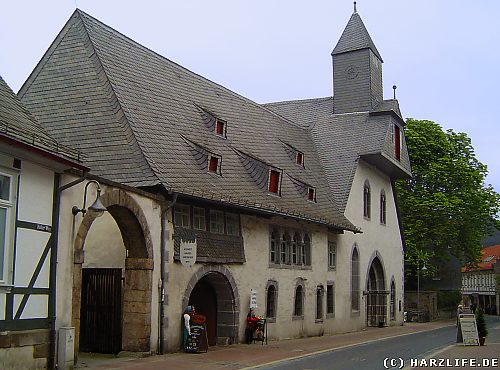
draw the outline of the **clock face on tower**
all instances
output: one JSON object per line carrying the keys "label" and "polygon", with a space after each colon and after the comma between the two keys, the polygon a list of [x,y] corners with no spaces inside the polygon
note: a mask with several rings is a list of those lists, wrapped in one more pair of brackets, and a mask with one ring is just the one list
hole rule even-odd
{"label": "clock face on tower", "polygon": [[359,72],[357,67],[353,65],[349,65],[351,66],[347,67],[345,72],[347,80],[352,80],[356,78],[358,76]]}

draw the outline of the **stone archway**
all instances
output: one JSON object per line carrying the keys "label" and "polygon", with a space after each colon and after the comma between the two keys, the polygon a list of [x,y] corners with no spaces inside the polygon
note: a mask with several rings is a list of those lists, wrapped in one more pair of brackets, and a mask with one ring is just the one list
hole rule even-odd
{"label": "stone archway", "polygon": [[367,294],[366,321],[368,326],[382,326],[387,324],[387,297],[389,292],[387,290],[384,269],[378,253],[377,253],[370,264],[367,276],[366,290]]}
{"label": "stone archway", "polygon": [[182,300],[182,308],[186,307],[190,301],[192,302],[197,299],[191,294],[196,294],[201,284],[212,289],[215,296],[216,316],[215,324],[216,328],[215,332],[217,344],[229,344],[238,343],[238,334],[240,306],[240,299],[235,281],[231,273],[227,267],[218,265],[208,265],[202,267],[191,277]]}
{"label": "stone archway", "polygon": [[[116,222],[120,230],[124,245],[127,251],[127,256],[125,260],[125,273],[123,309],[122,351],[149,352],[150,348],[153,257],[152,240],[147,220],[140,206],[126,191],[119,189],[107,189],[101,197],[102,202]],[[75,329],[75,353],[79,350],[80,317],[82,286],[82,265],[84,261],[84,250],[85,240],[92,225],[96,218],[92,212],[87,212],[80,225],[74,242],[73,294],[72,305],[72,322]]]}

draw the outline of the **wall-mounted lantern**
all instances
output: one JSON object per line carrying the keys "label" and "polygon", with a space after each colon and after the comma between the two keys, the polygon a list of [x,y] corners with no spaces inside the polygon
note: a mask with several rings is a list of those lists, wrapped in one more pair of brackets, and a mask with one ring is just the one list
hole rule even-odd
{"label": "wall-mounted lantern", "polygon": [[[88,209],[91,211],[98,217],[102,216],[105,211],[107,211],[106,207],[102,203],[100,200],[100,196],[101,190],[99,182],[95,180],[90,180],[85,186],[83,202],[83,206],[80,210],[77,206],[72,206],[72,213],[75,217],[80,211],[84,216]],[[94,202],[90,207],[86,208],[86,201],[88,186],[92,183],[97,186],[97,194],[96,198]]]}

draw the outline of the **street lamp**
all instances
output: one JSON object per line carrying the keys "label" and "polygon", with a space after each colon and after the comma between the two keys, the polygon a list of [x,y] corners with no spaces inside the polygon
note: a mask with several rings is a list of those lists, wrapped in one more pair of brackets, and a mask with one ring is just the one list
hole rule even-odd
{"label": "street lamp", "polygon": [[[95,180],[90,180],[85,186],[84,192],[83,205],[81,209],[76,206],[72,206],[72,213],[75,217],[80,211],[84,217],[87,210],[93,211],[96,217],[102,216],[105,211],[107,211],[106,207],[102,203],[100,200],[100,196],[101,190],[99,182]],[[92,182],[97,188],[97,194],[96,198],[94,202],[90,207],[86,208],[86,200],[88,187]]]}
{"label": "street lamp", "polygon": [[424,262],[424,266],[420,269],[420,262],[418,259],[417,264],[417,322],[420,322],[420,305],[419,301],[420,289],[420,280],[419,276],[420,274],[420,270],[424,271],[428,270],[427,269]]}

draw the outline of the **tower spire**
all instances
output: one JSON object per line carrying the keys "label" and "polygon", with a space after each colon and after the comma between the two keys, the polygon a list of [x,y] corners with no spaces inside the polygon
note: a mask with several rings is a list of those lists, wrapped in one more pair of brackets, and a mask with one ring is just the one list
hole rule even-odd
{"label": "tower spire", "polygon": [[356,2],[355,0],[354,3],[354,13],[357,13]]}

